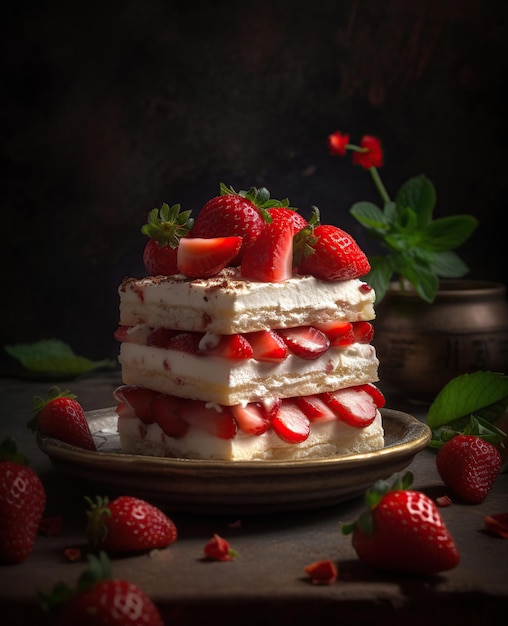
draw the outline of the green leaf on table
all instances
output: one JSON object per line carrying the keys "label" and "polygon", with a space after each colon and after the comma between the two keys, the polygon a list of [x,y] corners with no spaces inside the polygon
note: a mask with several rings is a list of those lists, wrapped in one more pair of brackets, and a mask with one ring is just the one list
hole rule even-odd
{"label": "green leaf on table", "polygon": [[18,344],[4,347],[8,354],[17,360],[29,371],[41,373],[53,373],[69,375],[79,375],[96,369],[109,368],[114,368],[116,363],[111,358],[98,361],[93,361],[85,357],[76,355],[68,344],[56,339],[42,340],[29,344]]}
{"label": "green leaf on table", "polygon": [[427,423],[431,430],[478,412],[482,414],[490,413],[490,419],[494,420],[505,410],[508,400],[508,376],[500,373],[485,371],[480,371],[470,374],[464,374],[453,379],[443,387],[430,406],[427,415]]}

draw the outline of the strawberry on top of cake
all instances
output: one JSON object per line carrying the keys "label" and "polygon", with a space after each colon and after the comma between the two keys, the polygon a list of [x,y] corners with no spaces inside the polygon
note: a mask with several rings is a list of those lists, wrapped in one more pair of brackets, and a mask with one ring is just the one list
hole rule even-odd
{"label": "strawberry on top of cake", "polygon": [[149,236],[142,258],[149,276],[125,279],[120,286],[120,324],[114,336],[121,342],[119,359],[124,384],[115,391],[121,444],[124,452],[149,455],[233,460],[301,459],[372,451],[384,446],[380,411],[385,399],[375,385],[379,363],[372,345],[375,293],[361,278],[371,270],[366,256],[351,236],[336,226],[320,224],[317,208],[308,221],[285,201],[273,201],[265,188],[238,193],[222,184],[219,195],[206,202],[195,220],[177,204],[152,210],[142,232]]}

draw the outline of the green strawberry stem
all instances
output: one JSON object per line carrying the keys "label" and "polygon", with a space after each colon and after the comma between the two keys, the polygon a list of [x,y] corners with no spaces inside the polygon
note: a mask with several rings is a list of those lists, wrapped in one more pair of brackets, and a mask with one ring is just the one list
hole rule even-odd
{"label": "green strawberry stem", "polygon": [[341,525],[341,532],[345,535],[351,534],[357,526],[366,534],[372,535],[373,529],[373,523],[372,512],[387,493],[395,491],[407,490],[412,484],[414,479],[414,475],[411,471],[407,471],[403,476],[395,475],[392,481],[384,480],[378,480],[366,491],[365,498],[366,509],[355,522]]}
{"label": "green strawberry stem", "polygon": [[11,437],[6,437],[0,445],[0,461],[10,461],[17,464],[29,466],[29,463],[28,459],[25,455],[18,451],[16,441]]}
{"label": "green strawberry stem", "polygon": [[31,429],[34,433],[36,431],[38,414],[44,407],[57,398],[66,398],[75,399],[78,397],[68,390],[61,390],[58,386],[54,386],[49,389],[47,398],[43,398],[39,396],[34,396],[33,401],[33,409],[34,415],[32,419],[27,422],[27,427]]}
{"label": "green strawberry stem", "polygon": [[95,501],[88,497],[84,498],[89,505],[89,509],[87,512],[87,527],[86,532],[89,543],[92,548],[96,547],[100,542],[104,541],[107,535],[108,531],[106,524],[104,524],[103,518],[111,516],[111,511],[109,508],[109,500],[107,496],[103,497],[97,496]]}
{"label": "green strawberry stem", "polygon": [[156,240],[161,248],[168,245],[173,248],[177,247],[180,239],[190,231],[194,223],[194,219],[190,217],[192,211],[181,211],[181,204],[175,204],[170,207],[167,203],[163,203],[160,209],[154,208],[149,212],[147,223],[142,226],[141,232],[150,238]]}
{"label": "green strawberry stem", "polygon": [[112,571],[111,562],[106,552],[100,551],[98,555],[88,554],[87,559],[88,564],[86,569],[82,572],[74,589],[65,583],[61,582],[56,584],[50,594],[44,594],[39,591],[39,602],[44,612],[48,614],[55,614],[74,596],[91,588],[98,583],[112,578]]}
{"label": "green strawberry stem", "polygon": [[289,206],[289,199],[287,198],[281,201],[270,198],[270,193],[268,189],[264,187],[259,188],[251,187],[247,191],[243,190],[237,192],[231,187],[226,186],[222,181],[220,184],[220,195],[237,195],[250,201],[257,207],[264,220],[268,223],[272,222],[272,218],[268,211],[269,208],[279,207],[291,209],[296,211],[296,209]]}

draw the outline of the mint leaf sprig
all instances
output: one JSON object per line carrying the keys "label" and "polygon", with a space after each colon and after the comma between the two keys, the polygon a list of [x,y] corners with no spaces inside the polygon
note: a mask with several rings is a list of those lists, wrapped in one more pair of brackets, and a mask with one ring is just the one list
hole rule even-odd
{"label": "mint leaf sprig", "polygon": [[502,448],[507,435],[494,424],[508,408],[508,376],[500,373],[485,371],[478,371],[470,374],[464,374],[456,377],[447,383],[438,394],[429,408],[427,415],[427,424],[432,430],[432,437],[429,446],[437,449],[447,441],[458,434],[470,434],[478,436]]}
{"label": "mint leaf sprig", "polygon": [[401,186],[393,201],[382,181],[378,169],[383,163],[383,152],[380,139],[370,136],[363,136],[359,146],[349,143],[349,135],[337,132],[328,136],[329,153],[333,155],[345,156],[347,149],[353,153],[353,164],[359,165],[368,170],[383,203],[381,208],[372,202],[364,201],[355,203],[350,209],[351,215],[365,228],[372,239],[378,241],[386,254],[368,257],[372,269],[364,279],[375,289],[378,304],[382,300],[392,281],[397,278],[402,291],[412,286],[422,300],[432,304],[439,288],[440,278],[460,278],[470,270],[454,251],[468,239],[478,225],[478,220],[470,214],[460,214],[434,219],[434,211],[436,204],[436,191],[431,181],[423,174],[409,179]]}

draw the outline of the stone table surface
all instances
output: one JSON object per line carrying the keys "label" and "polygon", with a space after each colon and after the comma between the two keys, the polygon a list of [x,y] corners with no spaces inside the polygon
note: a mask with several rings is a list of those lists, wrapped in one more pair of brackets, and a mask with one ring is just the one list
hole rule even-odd
{"label": "stone table surface", "polygon": [[[340,523],[354,520],[363,508],[362,497],[320,509],[243,516],[195,514],[166,510],[178,527],[179,539],[168,548],[154,553],[113,558],[113,576],[130,580],[145,590],[159,607],[167,625],[201,624],[211,620],[224,625],[327,623],[330,618],[348,624],[390,623],[395,624],[447,624],[453,619],[462,625],[475,624],[506,612],[508,605],[508,541],[488,532],[483,521],[486,515],[508,511],[508,474],[502,473],[484,502],[478,505],[467,505],[456,502],[440,511],[461,552],[461,562],[454,570],[430,577],[415,577],[383,573],[370,569],[357,559],[349,537],[340,535]],[[63,555],[67,547],[84,547],[85,505],[83,489],[53,466],[49,458],[39,449],[34,434],[25,426],[31,415],[33,396],[46,394],[53,381],[4,376],[0,381],[0,439],[12,436],[40,476],[47,491],[46,516],[62,516],[62,530],[57,536],[38,535],[32,554],[21,564],[0,566],[0,621],[3,626],[45,623],[38,605],[38,591],[47,592],[60,580],[73,585],[84,567],[84,561],[70,562]],[[73,391],[87,411],[113,405],[112,392],[121,380],[115,372],[88,376],[58,384]],[[416,455],[408,467],[415,475],[414,486],[435,498],[447,492],[435,469],[435,453],[426,448]],[[333,585],[312,585],[304,570],[305,566],[319,559],[331,559],[338,565],[339,578]],[[215,532],[228,540],[239,556],[231,562],[212,562],[203,560],[203,547]],[[405,404],[400,398],[389,396],[387,406],[424,419],[425,407]],[[97,493],[105,495],[98,484]]]}

